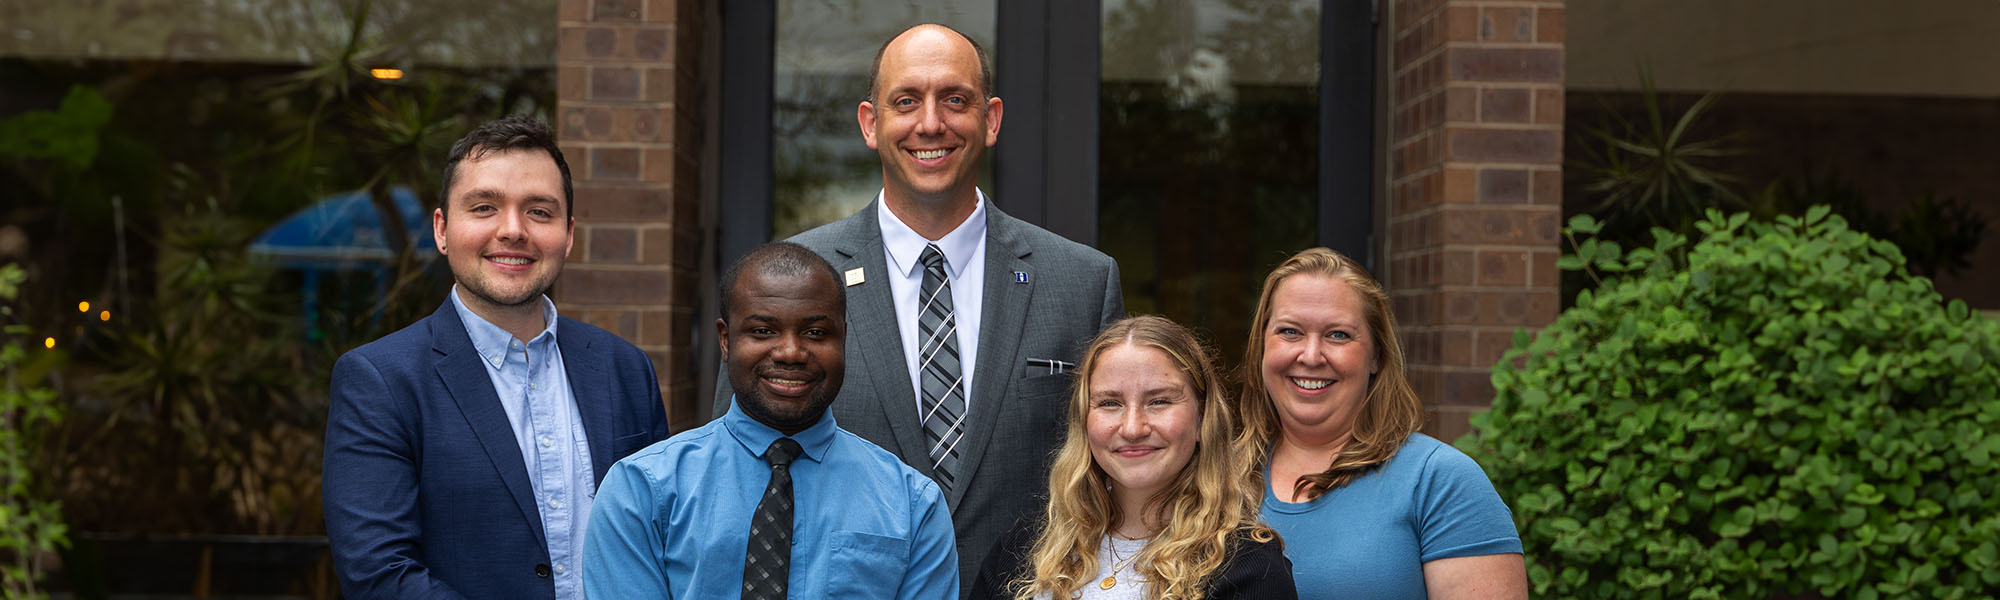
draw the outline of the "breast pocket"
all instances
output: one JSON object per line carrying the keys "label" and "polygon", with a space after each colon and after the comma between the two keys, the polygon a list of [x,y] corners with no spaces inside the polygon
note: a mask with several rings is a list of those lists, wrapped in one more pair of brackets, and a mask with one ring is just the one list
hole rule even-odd
{"label": "breast pocket", "polygon": [[909,567],[909,539],[851,531],[834,531],[830,538],[829,552],[825,562],[827,588],[828,598],[879,599],[895,597]]}

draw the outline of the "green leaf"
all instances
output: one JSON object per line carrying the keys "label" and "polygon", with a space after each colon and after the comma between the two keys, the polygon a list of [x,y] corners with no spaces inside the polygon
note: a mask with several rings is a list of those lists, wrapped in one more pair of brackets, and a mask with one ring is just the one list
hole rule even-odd
{"label": "green leaf", "polygon": [[1573,231],[1579,234],[1596,234],[1600,232],[1601,228],[1601,224],[1597,222],[1595,218],[1588,214],[1579,214],[1572,217],[1568,222],[1568,228]]}

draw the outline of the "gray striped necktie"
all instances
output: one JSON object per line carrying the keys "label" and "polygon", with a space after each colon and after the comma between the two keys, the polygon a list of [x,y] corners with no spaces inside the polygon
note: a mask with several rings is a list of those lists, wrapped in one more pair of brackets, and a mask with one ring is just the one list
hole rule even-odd
{"label": "gray striped necktie", "polygon": [[963,436],[966,405],[950,282],[947,276],[944,258],[938,247],[933,244],[926,246],[920,258],[925,268],[920,291],[921,304],[918,321],[921,423],[928,443],[928,453],[941,486],[948,490],[953,487],[960,454],[956,447]]}

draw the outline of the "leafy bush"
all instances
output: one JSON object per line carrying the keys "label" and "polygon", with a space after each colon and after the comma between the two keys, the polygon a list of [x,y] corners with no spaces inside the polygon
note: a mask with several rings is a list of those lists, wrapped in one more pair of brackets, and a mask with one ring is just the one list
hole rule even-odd
{"label": "leafy bush", "polygon": [[[1460,446],[1478,458],[1513,509],[1525,546],[1535,596],[1566,598],[1768,598],[1774,596],[1973,598],[2000,595],[2000,389],[2000,322],[1972,313],[1958,300],[1945,305],[1926,279],[1908,275],[1897,247],[1850,230],[1843,219],[1818,206],[1802,217],[1779,216],[1774,224],[1712,211],[1697,227],[1706,237],[1690,248],[1680,235],[1656,229],[1656,245],[1624,253],[1618,246],[1587,238],[1562,263],[1606,278],[1537,336],[1517,332],[1514,349],[1493,370],[1496,399]],[[1571,221],[1565,234],[1589,236],[1598,224],[1583,216]]]}
{"label": "leafy bush", "polygon": [[48,360],[35,361],[22,346],[27,332],[13,322],[12,304],[27,273],[15,264],[0,265],[0,302],[0,319],[9,322],[0,333],[0,491],[0,561],[0,597],[15,599],[46,598],[36,586],[45,573],[43,557],[67,544],[67,533],[61,519],[59,503],[47,498],[45,482],[36,480],[29,466],[31,456],[42,452],[41,437],[44,427],[62,418],[52,389],[31,385],[39,376],[32,371],[46,371]]}

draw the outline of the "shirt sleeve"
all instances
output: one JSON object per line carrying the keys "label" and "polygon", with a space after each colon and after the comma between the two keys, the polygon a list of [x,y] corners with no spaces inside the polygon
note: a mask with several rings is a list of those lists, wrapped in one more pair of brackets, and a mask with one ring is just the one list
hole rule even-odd
{"label": "shirt sleeve", "polygon": [[422,558],[420,539],[422,528],[418,507],[418,470],[412,445],[412,406],[391,392],[380,371],[364,355],[349,353],[337,361],[331,376],[328,423],[323,456],[323,507],[331,552],[344,596],[352,598],[461,598],[449,585],[432,577]]}
{"label": "shirt sleeve", "polygon": [[1418,507],[1418,532],[1420,557],[1423,562],[1446,558],[1523,552],[1522,546],[1509,509],[1478,464],[1468,456],[1448,445],[1434,443],[1419,482]]}
{"label": "shirt sleeve", "polygon": [[665,543],[661,530],[654,521],[657,506],[651,480],[643,470],[622,459],[613,466],[604,480],[594,501],[586,533],[583,554],[583,580],[586,597],[596,600],[627,598],[672,598],[666,575]]}
{"label": "shirt sleeve", "polygon": [[950,515],[943,496],[934,483],[921,476],[915,476],[920,488],[913,511],[916,525],[910,548],[909,566],[897,597],[904,600],[923,600],[943,598],[959,598],[959,579],[955,535]]}
{"label": "shirt sleeve", "polygon": [[1293,564],[1283,553],[1280,541],[1258,542],[1240,536],[1235,542],[1234,555],[1211,585],[1206,597],[1210,600],[1294,600],[1298,597],[1293,574]]}

